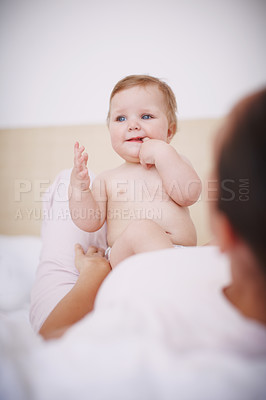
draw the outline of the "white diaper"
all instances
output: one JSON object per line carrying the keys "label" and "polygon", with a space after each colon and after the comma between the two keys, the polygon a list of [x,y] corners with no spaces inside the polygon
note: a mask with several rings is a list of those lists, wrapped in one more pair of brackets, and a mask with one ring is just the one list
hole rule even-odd
{"label": "white diaper", "polygon": [[[110,262],[110,258],[111,250],[113,248],[109,247],[105,250],[105,255],[106,259]],[[180,249],[185,247],[186,246],[178,245],[174,244],[173,247],[177,249]]]}
{"label": "white diaper", "polygon": [[111,247],[108,247],[105,251],[105,255],[106,259],[110,262],[110,259]]}

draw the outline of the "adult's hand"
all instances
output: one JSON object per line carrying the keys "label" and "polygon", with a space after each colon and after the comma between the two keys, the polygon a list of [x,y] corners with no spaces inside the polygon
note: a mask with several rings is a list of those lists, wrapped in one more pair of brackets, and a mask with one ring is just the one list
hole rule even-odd
{"label": "adult's hand", "polygon": [[99,268],[104,272],[102,273],[106,272],[106,275],[110,272],[111,268],[109,263],[104,256],[104,251],[103,249],[92,246],[89,247],[86,253],[84,251],[81,245],[76,243],[75,248],[75,265],[77,269],[80,273],[97,268]]}
{"label": "adult's hand", "polygon": [[103,281],[111,270],[110,263],[103,257],[104,251],[95,247],[91,246],[85,254],[80,244],[75,244],[75,265],[80,274],[78,279],[75,285],[65,297],[59,302],[43,324],[39,332],[45,339],[57,338],[63,335],[67,329],[86,315],[93,310],[95,299],[98,291]]}

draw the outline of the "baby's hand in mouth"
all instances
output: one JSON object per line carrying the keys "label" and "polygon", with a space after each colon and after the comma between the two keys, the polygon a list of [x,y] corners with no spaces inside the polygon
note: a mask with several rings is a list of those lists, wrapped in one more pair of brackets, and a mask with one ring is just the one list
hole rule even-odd
{"label": "baby's hand in mouth", "polygon": [[148,137],[144,137],[142,140],[143,143],[151,139]]}
{"label": "baby's hand in mouth", "polygon": [[[152,144],[152,140],[148,137],[144,137],[142,141],[143,145],[141,146],[139,155],[140,163],[145,169],[150,169],[155,163],[152,150],[153,146],[151,146]],[[149,141],[150,141],[150,144],[144,144]]]}

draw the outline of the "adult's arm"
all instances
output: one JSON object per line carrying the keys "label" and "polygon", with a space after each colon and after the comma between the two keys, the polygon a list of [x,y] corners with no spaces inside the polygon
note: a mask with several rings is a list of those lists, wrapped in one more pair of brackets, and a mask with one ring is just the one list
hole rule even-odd
{"label": "adult's arm", "polygon": [[63,333],[72,325],[81,319],[93,309],[97,292],[103,281],[110,271],[110,266],[106,259],[103,256],[103,250],[92,246],[88,250],[85,255],[81,245],[75,245],[75,264],[77,269],[80,273],[76,283],[70,291],[66,295],[56,306],[45,321],[39,332],[45,339],[49,339],[62,336]]}

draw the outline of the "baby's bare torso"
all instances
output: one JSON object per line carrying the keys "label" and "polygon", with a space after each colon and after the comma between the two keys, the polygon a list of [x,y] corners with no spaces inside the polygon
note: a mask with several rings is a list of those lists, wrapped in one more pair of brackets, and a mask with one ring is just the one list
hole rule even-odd
{"label": "baby's bare torso", "polygon": [[105,182],[107,197],[107,237],[108,245],[112,246],[115,241],[132,221],[137,220],[150,219],[159,224],[170,237],[173,244],[186,245],[196,245],[196,233],[194,225],[190,217],[188,208],[180,206],[174,202],[166,192],[164,188],[160,176],[154,166],[147,170],[139,164],[132,164],[126,163],[115,169],[105,172],[102,176]]}

